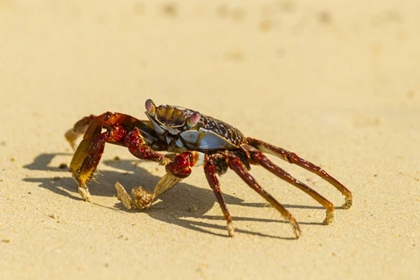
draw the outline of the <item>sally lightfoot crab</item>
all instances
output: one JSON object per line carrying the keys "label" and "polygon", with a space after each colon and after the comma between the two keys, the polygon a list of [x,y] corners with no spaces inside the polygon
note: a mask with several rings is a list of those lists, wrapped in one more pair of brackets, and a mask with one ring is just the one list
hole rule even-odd
{"label": "sally lightfoot crab", "polygon": [[177,106],[165,105],[156,106],[150,98],[146,103],[146,115],[149,120],[139,120],[126,114],[107,112],[98,116],[91,115],[80,120],[65,134],[72,147],[76,148],[75,141],[78,136],[84,134],[83,139],[77,148],[70,165],[71,172],[78,186],[79,192],[84,200],[90,202],[91,198],[86,184],[92,176],[103,154],[105,143],[110,143],[127,147],[134,156],[141,159],[154,161],[165,166],[167,173],[157,185],[151,194],[139,188],[133,189],[132,198],[128,195],[120,184],[116,184],[119,198],[127,208],[134,207],[142,209],[150,207],[153,201],[161,194],[172,187],[191,174],[191,167],[202,165],[208,182],[214,193],[227,222],[227,228],[229,236],[234,236],[234,229],[231,216],[222,193],[221,188],[217,175],[222,175],[229,169],[233,170],[250,187],[266,200],[273,207],[291,224],[296,237],[300,236],[300,229],[298,223],[289,211],[273,197],[263,189],[249,172],[252,164],[261,166],[283,180],[293,185],[308,194],[326,209],[325,225],[331,223],[334,217],[334,205],[317,192],[302,182],[296,179],[271,161],[264,153],[269,153],[290,163],[295,164],[321,177],[330,183],[345,196],[344,209],[350,208],[352,204],[352,194],[347,188],[321,168],[291,152],[256,139],[244,136],[239,130],[224,122],[202,114],[196,111]]}

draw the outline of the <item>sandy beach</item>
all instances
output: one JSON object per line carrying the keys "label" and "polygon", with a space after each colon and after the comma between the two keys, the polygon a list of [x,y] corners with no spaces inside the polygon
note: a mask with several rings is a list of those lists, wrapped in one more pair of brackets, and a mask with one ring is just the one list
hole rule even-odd
{"label": "sandy beach", "polygon": [[[364,1],[190,1],[26,1],[0,0],[0,254],[0,279],[420,279],[420,80],[419,76],[420,46],[420,2],[413,0],[368,2]],[[221,209],[201,167],[196,167],[191,175],[159,198],[150,209],[143,211],[127,210],[117,198],[115,183],[119,182],[129,191],[139,185],[150,192],[165,173],[165,168],[155,163],[137,159],[124,147],[107,144],[96,175],[88,185],[92,196],[92,203],[82,201],[69,169],[73,151],[63,135],[81,117],[108,111],[119,112],[146,119],[144,102],[150,98],[157,104],[179,105],[222,120],[240,129],[244,135],[257,138],[291,151],[321,167],[352,191],[354,199],[351,209],[342,209],[344,198],[332,185],[310,172],[271,156],[276,164],[335,204],[335,220],[329,225],[322,225],[325,209],[306,194],[257,165],[250,172],[266,190],[289,210],[299,223],[303,235],[296,240],[289,223],[231,170],[219,178],[236,230],[235,237],[229,238]]]}

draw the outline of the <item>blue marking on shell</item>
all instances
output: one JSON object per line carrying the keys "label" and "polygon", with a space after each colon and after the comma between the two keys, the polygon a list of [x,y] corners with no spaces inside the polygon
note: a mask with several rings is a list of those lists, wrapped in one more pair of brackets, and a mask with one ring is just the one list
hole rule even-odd
{"label": "blue marking on shell", "polygon": [[182,139],[177,139],[175,142],[178,147],[180,148],[184,148],[184,145],[182,141],[180,140]]}
{"label": "blue marking on shell", "polygon": [[182,132],[180,135],[185,142],[192,144],[194,144],[198,142],[199,135],[202,134],[199,131],[195,130],[189,130]]}
{"label": "blue marking on shell", "polygon": [[210,131],[203,131],[189,130],[181,133],[180,136],[182,138],[188,149],[195,150],[199,149],[202,150],[210,150],[229,149],[233,149],[238,148],[231,143],[217,134]]}

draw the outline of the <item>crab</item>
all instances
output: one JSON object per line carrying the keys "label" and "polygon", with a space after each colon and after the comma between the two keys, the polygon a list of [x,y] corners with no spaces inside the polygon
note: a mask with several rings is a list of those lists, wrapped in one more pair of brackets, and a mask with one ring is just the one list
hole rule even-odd
{"label": "crab", "polygon": [[[300,157],[295,153],[254,138],[244,136],[241,131],[227,123],[193,110],[177,106],[167,105],[156,106],[152,100],[148,99],[145,103],[147,120],[140,120],[126,114],[107,112],[97,116],[91,115],[80,120],[65,134],[66,138],[75,150],[70,166],[71,173],[78,186],[78,191],[84,200],[92,201],[87,185],[95,171],[104,151],[105,144],[109,143],[124,146],[136,157],[143,160],[154,161],[165,167],[167,173],[159,182],[152,193],[145,191],[140,187],[134,188],[130,197],[121,184],[116,183],[119,198],[127,208],[135,207],[140,209],[149,208],[157,197],[190,175],[193,167],[202,166],[208,182],[220,206],[226,221],[226,226],[229,236],[234,236],[234,228],[231,215],[226,204],[217,175],[221,176],[229,169],[233,170],[245,183],[261,196],[273,207],[290,223],[296,237],[299,238],[301,231],[298,223],[291,213],[276,199],[263,189],[249,172],[253,164],[261,166],[281,179],[303,191],[324,207],[327,212],[323,223],[328,224],[332,222],[334,217],[334,205],[320,194],[288,173],[270,160],[264,153],[267,153],[293,164],[297,165],[319,176],[335,187],[346,198],[341,208],[348,209],[352,204],[352,193],[346,187],[320,167]],[[84,135],[82,140],[76,149],[76,140],[80,135]]]}

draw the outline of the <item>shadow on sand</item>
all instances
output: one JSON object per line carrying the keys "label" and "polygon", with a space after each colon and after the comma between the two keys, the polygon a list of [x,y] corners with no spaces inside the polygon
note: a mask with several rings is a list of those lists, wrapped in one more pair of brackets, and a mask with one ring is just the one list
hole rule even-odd
{"label": "shadow on sand", "polygon": [[[227,237],[227,234],[217,234],[210,229],[225,230],[225,226],[220,226],[210,222],[206,222],[202,220],[224,220],[222,213],[218,216],[204,215],[216,204],[216,199],[211,188],[204,189],[182,182],[161,196],[150,209],[141,211],[160,221],[205,233]],[[128,160],[105,160],[101,163],[118,170],[114,171],[102,171],[88,184],[92,196],[101,196],[116,197],[116,191],[114,185],[118,180],[130,193],[132,188],[141,185],[144,189],[151,191],[161,178],[152,174],[145,169],[140,167],[141,163]],[[25,178],[24,181],[33,183],[54,193],[74,199],[81,200],[74,181],[71,177],[68,167],[49,166],[55,156],[72,156],[68,153],[52,153],[50,154],[41,154],[35,158],[33,162],[22,167],[26,169],[61,172],[63,176],[40,178]],[[269,208],[267,203],[245,203],[242,199],[226,194],[224,196],[228,205],[233,204],[248,207],[265,207]],[[246,217],[239,217],[232,212],[234,221],[246,221],[286,223],[282,220],[265,219]],[[292,237],[281,237],[237,228],[235,231],[239,233],[281,239],[296,239]],[[317,209],[324,210],[317,206],[283,205],[287,208]],[[140,210],[128,210],[116,199],[116,209],[131,212],[135,212]],[[322,222],[300,222],[300,224],[315,225],[322,225]]]}

